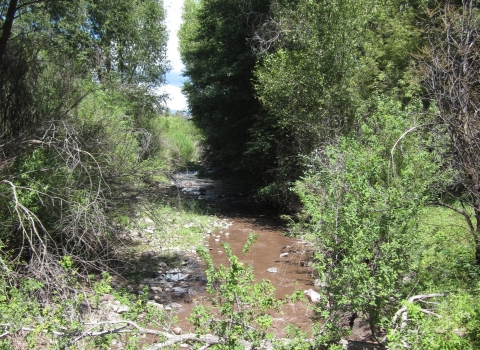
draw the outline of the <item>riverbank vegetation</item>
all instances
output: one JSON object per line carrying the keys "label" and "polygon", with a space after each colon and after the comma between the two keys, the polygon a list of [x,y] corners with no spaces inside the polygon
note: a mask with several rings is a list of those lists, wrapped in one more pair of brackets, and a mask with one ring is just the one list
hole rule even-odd
{"label": "riverbank vegetation", "polygon": [[[199,160],[201,136],[190,121],[172,116],[164,116],[163,96],[157,94],[156,89],[163,84],[169,67],[166,57],[167,32],[164,22],[164,9],[161,1],[76,1],[33,1],[12,0],[0,2],[0,334],[0,349],[49,348],[94,347],[105,348],[110,342],[97,339],[89,343],[90,333],[105,335],[102,323],[87,328],[85,322],[98,322],[84,317],[82,306],[97,305],[100,296],[111,291],[108,278],[95,282],[102,272],[115,274],[120,262],[133,261],[155,243],[160,250],[172,244],[187,249],[205,225],[213,224],[213,218],[193,214],[199,211],[171,198],[146,195],[151,187],[164,183],[169,187],[172,174]],[[131,309],[127,319],[137,322],[142,302],[131,301],[129,295],[115,296]],[[144,226],[160,232],[159,237],[137,237],[143,246],[132,241],[132,231],[146,230]],[[193,227],[189,235],[183,235],[182,228],[188,223]],[[148,225],[142,221],[147,215],[153,216]],[[180,236],[184,237],[185,242],[173,241]]]}
{"label": "riverbank vegetation", "polygon": [[444,349],[477,348],[479,339],[478,326],[480,197],[478,169],[479,145],[478,69],[480,65],[478,36],[480,12],[476,1],[368,1],[336,0],[332,1],[232,0],[199,1],[186,0],[183,23],[180,33],[180,45],[188,79],[184,88],[193,120],[204,133],[212,154],[211,161],[244,181],[257,196],[298,214],[292,222],[292,231],[313,241],[317,250],[315,263],[320,279],[322,301],[317,308],[325,321],[315,339],[326,346],[343,335],[338,319],[347,314],[361,317],[369,323],[374,341],[392,348]]}

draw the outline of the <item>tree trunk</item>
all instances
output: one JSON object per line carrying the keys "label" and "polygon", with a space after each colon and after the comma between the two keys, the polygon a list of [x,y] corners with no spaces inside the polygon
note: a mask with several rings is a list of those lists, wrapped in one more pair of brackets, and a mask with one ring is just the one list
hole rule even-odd
{"label": "tree trunk", "polygon": [[[476,264],[480,266],[480,198],[477,197],[475,201],[474,207],[475,217],[476,222],[474,236],[475,252],[475,256]],[[477,192],[479,191],[474,191]]]}
{"label": "tree trunk", "polygon": [[0,65],[2,64],[4,55],[6,51],[7,44],[10,37],[15,16],[17,9],[18,0],[10,0],[5,20],[0,38]]}

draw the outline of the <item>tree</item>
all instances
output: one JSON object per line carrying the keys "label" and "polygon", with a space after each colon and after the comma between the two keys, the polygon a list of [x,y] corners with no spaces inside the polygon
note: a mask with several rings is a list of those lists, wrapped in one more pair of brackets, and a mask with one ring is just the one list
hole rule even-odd
{"label": "tree", "polygon": [[182,58],[186,67],[184,75],[189,78],[183,89],[187,96],[193,121],[205,134],[211,161],[217,166],[231,172],[236,176],[253,183],[262,182],[265,170],[275,162],[275,153],[271,141],[272,127],[268,122],[268,117],[255,95],[252,82],[254,69],[257,59],[251,50],[248,40],[252,35],[252,21],[268,11],[269,0],[252,1],[250,14],[244,11],[241,0],[215,0],[213,1],[186,1],[183,16],[184,22],[180,31],[180,46]]}
{"label": "tree", "polygon": [[[426,78],[426,85],[430,96],[436,104],[438,112],[435,116],[437,122],[445,126],[449,136],[448,152],[450,156],[445,159],[446,168],[453,169],[456,173],[447,189],[443,189],[443,193],[437,203],[446,206],[463,215],[470,229],[474,246],[476,263],[480,265],[480,104],[480,92],[479,88],[480,70],[480,15],[477,2],[472,0],[454,1],[447,1],[442,4],[437,2],[435,8],[429,12],[429,22],[426,32],[429,44],[425,50],[422,68]],[[452,198],[460,202],[460,208],[451,202]]]}
{"label": "tree", "polygon": [[[420,211],[428,199],[437,167],[432,154],[428,150],[422,134],[410,134],[408,139],[402,139],[402,154],[396,153],[390,159],[390,152],[400,133],[415,121],[410,119],[414,109],[401,111],[398,103],[387,103],[372,116],[377,121],[363,124],[364,137],[359,139],[353,135],[340,137],[337,144],[311,152],[308,169],[297,183],[295,189],[304,205],[297,228],[315,237],[316,255],[316,267],[322,283],[319,293],[323,296],[319,311],[327,318],[321,334],[328,339],[342,336],[337,321],[346,311],[369,321],[373,336],[381,329],[387,329],[400,301],[406,298],[417,287],[411,277],[417,272],[419,243],[418,222]],[[381,130],[376,129],[377,124],[384,124]],[[395,165],[393,173],[392,161]]]}
{"label": "tree", "polygon": [[[0,269],[8,284],[20,286],[25,277],[39,281],[42,292],[37,292],[41,301],[49,301],[54,293],[67,299],[75,289],[71,285],[78,276],[86,277],[91,269],[103,266],[119,238],[119,231],[111,226],[110,192],[121,177],[132,176],[151,145],[151,135],[144,129],[139,130],[140,117],[146,119],[159,103],[159,97],[153,95],[153,88],[162,83],[167,66],[165,58],[166,35],[162,2],[155,0],[138,1],[42,0],[14,0],[0,2],[0,27],[3,55],[0,65],[0,239]],[[75,276],[65,274],[64,262],[75,267]]]}
{"label": "tree", "polygon": [[359,126],[375,112],[380,101],[392,99],[400,101],[405,108],[415,93],[414,81],[411,76],[412,55],[419,41],[419,36],[412,25],[416,19],[420,5],[415,1],[390,1],[386,2],[341,0],[312,2],[300,0],[295,2],[275,1],[267,19],[256,27],[252,45],[261,58],[255,71],[257,96],[269,114],[269,122],[287,136],[277,141],[277,186],[270,186],[272,190],[289,194],[289,189],[305,168],[301,156],[309,154],[317,148],[323,148],[338,137],[353,132],[361,135],[362,131]]}
{"label": "tree", "polygon": [[[120,87],[129,96],[132,103],[132,114],[139,115],[138,109],[142,108],[144,115],[147,106],[158,106],[162,97],[154,96],[154,88],[162,84],[167,70],[166,53],[167,32],[163,22],[164,14],[162,2],[156,0],[140,1],[101,1],[79,0],[71,1],[33,0],[14,0],[1,3],[2,14],[0,21],[2,27],[0,53],[2,57],[0,61],[2,105],[0,113],[1,137],[17,136],[22,132],[31,132],[39,122],[49,118],[56,118],[70,109],[73,105],[65,105],[61,99],[54,98],[56,86],[65,88],[68,83],[71,89],[69,94],[80,100],[84,93],[75,89],[73,80],[80,77],[98,81],[115,89]],[[49,69],[49,63],[57,66],[57,72],[64,70],[69,79],[58,76],[55,82],[44,80],[46,84],[38,84],[42,76]],[[37,106],[32,108],[26,104],[44,103],[46,97],[50,98],[48,111],[43,107]]]}

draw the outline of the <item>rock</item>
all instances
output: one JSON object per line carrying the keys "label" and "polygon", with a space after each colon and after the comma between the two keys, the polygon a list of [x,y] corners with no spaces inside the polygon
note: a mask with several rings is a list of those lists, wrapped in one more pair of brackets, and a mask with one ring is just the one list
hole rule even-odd
{"label": "rock", "polygon": [[150,289],[152,293],[156,293],[157,294],[162,292],[162,288],[157,286],[150,286]]}
{"label": "rock", "polygon": [[286,257],[290,254],[288,253],[282,253],[281,255],[280,253],[280,258]]}
{"label": "rock", "polygon": [[168,273],[165,275],[165,279],[168,281],[174,281],[172,282],[178,281],[182,281],[188,279],[189,275],[187,274],[180,273],[176,273],[170,274],[172,273]]}
{"label": "rock", "polygon": [[314,286],[318,288],[324,288],[328,285],[320,279],[315,279],[314,282]]}
{"label": "rock", "polygon": [[173,294],[177,297],[181,297],[187,293],[187,289],[180,287],[174,287],[172,290]]}
{"label": "rock", "polygon": [[155,253],[148,251],[147,252],[143,252],[141,255],[142,258],[149,258],[155,255],[153,254]]}
{"label": "rock", "polygon": [[114,300],[114,296],[109,294],[106,294],[102,296],[99,299],[100,303],[101,302],[113,301]]}
{"label": "rock", "polygon": [[174,334],[179,335],[182,333],[182,329],[180,327],[176,327],[172,330]]}
{"label": "rock", "polygon": [[311,302],[315,304],[319,302],[321,298],[320,294],[315,291],[311,289],[307,289],[309,290],[305,290],[304,293],[308,298],[310,301]]}
{"label": "rock", "polygon": [[180,344],[180,346],[178,347],[183,348],[189,348],[189,345],[187,344]]}
{"label": "rock", "polygon": [[173,309],[171,307],[167,305],[167,306],[164,307],[164,310],[166,311],[170,311]]}
{"label": "rock", "polygon": [[152,306],[158,309],[159,310],[164,310],[164,305],[162,304],[151,301],[147,302],[147,304]]}
{"label": "rock", "polygon": [[165,262],[161,262],[157,265],[161,268],[163,268],[167,267],[167,264]]}
{"label": "rock", "polygon": [[118,314],[122,314],[127,312],[131,310],[130,309],[128,306],[122,305],[121,306],[120,305],[116,311]]}
{"label": "rock", "polygon": [[115,300],[111,303],[114,305],[120,305],[120,301],[116,300]]}
{"label": "rock", "polygon": [[268,267],[267,272],[273,273],[277,273],[278,271],[278,269],[274,267],[270,268],[269,269]]}
{"label": "rock", "polygon": [[169,307],[173,309],[179,309],[183,306],[181,304],[177,303],[172,303],[168,304]]}

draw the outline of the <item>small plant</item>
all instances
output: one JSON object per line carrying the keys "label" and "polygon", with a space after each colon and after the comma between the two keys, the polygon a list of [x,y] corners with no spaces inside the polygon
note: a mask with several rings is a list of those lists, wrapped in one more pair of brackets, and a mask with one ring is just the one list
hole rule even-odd
{"label": "small plant", "polygon": [[[246,342],[258,347],[264,339],[273,339],[274,335],[267,332],[272,323],[272,318],[268,311],[278,310],[283,301],[276,300],[274,296],[275,289],[267,279],[258,283],[254,283],[253,267],[242,263],[237,256],[233,255],[230,245],[226,243],[223,246],[230,265],[215,268],[207,251],[202,247],[197,251],[199,255],[205,262],[207,266],[206,272],[208,281],[207,290],[213,296],[212,301],[215,312],[204,306],[196,306],[190,319],[198,332],[204,334],[208,332],[212,332],[225,341],[223,345],[218,345],[218,349],[243,349]],[[243,250],[244,254],[256,239],[256,235],[251,234]]]}

